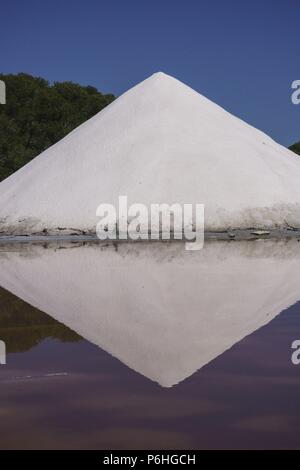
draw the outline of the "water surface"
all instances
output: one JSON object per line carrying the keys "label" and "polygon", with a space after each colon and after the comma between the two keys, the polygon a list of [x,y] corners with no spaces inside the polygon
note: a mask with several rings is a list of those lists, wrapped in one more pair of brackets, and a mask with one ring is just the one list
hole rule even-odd
{"label": "water surface", "polygon": [[154,243],[18,245],[10,244],[0,248],[0,337],[7,347],[6,365],[0,365],[0,448],[68,448],[179,449],[190,448],[299,448],[300,413],[297,400],[300,389],[300,367],[291,363],[291,343],[300,337],[300,245],[296,239],[288,241],[208,242],[202,251],[186,251],[182,243]]}

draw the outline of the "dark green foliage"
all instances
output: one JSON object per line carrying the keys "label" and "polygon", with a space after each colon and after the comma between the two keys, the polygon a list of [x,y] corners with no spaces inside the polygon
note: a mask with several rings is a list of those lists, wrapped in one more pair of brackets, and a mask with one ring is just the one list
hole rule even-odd
{"label": "dark green foliage", "polygon": [[7,352],[19,352],[28,350],[35,346],[41,341],[49,337],[62,341],[73,342],[78,341],[82,338],[66,326],[52,318],[45,313],[40,311],[9,292],[0,287],[0,339],[6,343],[7,348]]}
{"label": "dark green foliage", "polygon": [[0,79],[6,83],[6,105],[0,105],[0,181],[11,174],[47,148],[57,142],[76,127],[97,113],[114,100],[114,95],[102,95],[96,88],[89,86],[84,87],[71,82],[55,82],[52,86],[44,79],[21,73],[16,75],[6,75],[0,74]]}
{"label": "dark green foliage", "polygon": [[300,155],[300,141],[291,146],[288,148],[297,154]]}

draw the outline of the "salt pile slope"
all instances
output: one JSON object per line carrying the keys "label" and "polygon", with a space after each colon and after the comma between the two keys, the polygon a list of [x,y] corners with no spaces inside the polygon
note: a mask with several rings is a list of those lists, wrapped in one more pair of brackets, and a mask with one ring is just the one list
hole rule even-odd
{"label": "salt pile slope", "polygon": [[0,184],[0,233],[34,233],[45,229],[54,232],[62,228],[94,231],[97,222],[96,209],[101,202],[117,205],[119,195],[127,195],[129,203],[143,203],[148,206],[152,203],[205,203],[205,230],[219,230],[231,228],[266,228],[290,226],[300,227],[300,159],[287,149],[276,143],[268,136],[235,117],[179,81],[162,73],[157,73],[131,89],[102,111]]}
{"label": "salt pile slope", "polygon": [[49,249],[25,244],[25,250],[0,253],[0,285],[69,327],[91,342],[99,346],[119,359],[129,367],[163,386],[169,387],[183,380],[208,363],[246,336],[266,324],[285,308],[295,303],[300,297],[300,248],[297,240],[272,242],[266,240],[254,242],[217,243],[207,242],[202,251],[185,251],[180,242],[164,243],[121,243],[116,251],[114,246],[82,246],[70,245],[71,249]]}

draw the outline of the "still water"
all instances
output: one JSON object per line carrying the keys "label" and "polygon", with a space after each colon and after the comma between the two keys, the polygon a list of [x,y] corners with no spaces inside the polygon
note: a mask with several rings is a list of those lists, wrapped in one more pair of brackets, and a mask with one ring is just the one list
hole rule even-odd
{"label": "still water", "polygon": [[0,449],[177,449],[250,448],[299,448],[300,406],[300,365],[293,365],[291,343],[300,338],[300,245],[297,240],[283,241],[258,240],[249,242],[208,242],[201,251],[185,251],[183,243],[169,242],[102,244],[47,244],[0,245],[0,339],[6,343],[6,364],[0,365]]}

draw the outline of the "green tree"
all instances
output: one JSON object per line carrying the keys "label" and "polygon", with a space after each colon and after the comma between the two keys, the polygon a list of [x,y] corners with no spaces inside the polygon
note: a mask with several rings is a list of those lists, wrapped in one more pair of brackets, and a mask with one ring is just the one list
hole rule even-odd
{"label": "green tree", "polygon": [[102,94],[96,88],[89,86],[84,86],[71,82],[56,82],[51,85],[45,79],[21,73],[16,75],[8,75],[0,74],[0,79],[6,83],[6,104],[0,106],[0,181],[7,177],[40,153],[58,141],[75,128],[101,110],[116,98],[111,94]]}
{"label": "green tree", "polygon": [[289,149],[298,154],[299,156],[300,154],[300,141],[296,143],[289,147]]}

